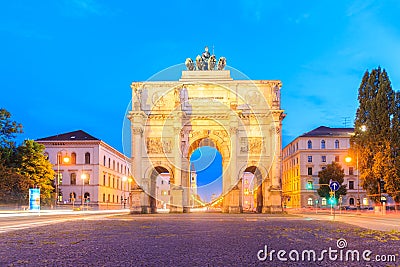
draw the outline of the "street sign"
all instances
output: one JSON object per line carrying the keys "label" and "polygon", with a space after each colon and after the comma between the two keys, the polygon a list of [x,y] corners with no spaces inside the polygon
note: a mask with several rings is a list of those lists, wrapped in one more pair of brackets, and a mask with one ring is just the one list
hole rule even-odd
{"label": "street sign", "polygon": [[336,181],[332,181],[329,185],[330,189],[334,191],[336,191],[340,188],[340,184]]}

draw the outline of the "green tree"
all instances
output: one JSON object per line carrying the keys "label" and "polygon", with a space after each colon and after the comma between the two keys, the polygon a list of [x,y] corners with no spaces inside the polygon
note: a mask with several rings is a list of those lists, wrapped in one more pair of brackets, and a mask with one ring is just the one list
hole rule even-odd
{"label": "green tree", "polygon": [[22,133],[22,126],[21,124],[11,120],[11,114],[6,109],[2,108],[0,108],[0,147],[13,147],[15,144],[13,140],[15,137],[17,133]]}
{"label": "green tree", "polygon": [[12,120],[11,115],[6,109],[0,107],[0,202],[5,203],[17,203],[22,204],[26,199],[26,194],[22,193],[28,191],[29,186],[26,181],[25,177],[15,172],[13,162],[16,150],[15,139],[17,133],[22,133],[22,125]]}
{"label": "green tree", "polygon": [[345,173],[344,175],[344,170],[339,163],[333,162],[332,163],[327,165],[325,169],[320,171],[318,174],[319,179],[319,183],[321,184],[320,188],[317,191],[319,195],[320,196],[329,199],[331,190],[329,186],[327,185],[331,181],[335,181],[339,183],[340,187],[336,192],[334,197],[338,198],[342,195],[346,195],[347,193],[346,185],[343,185],[344,179]]}
{"label": "green tree", "polygon": [[400,127],[400,93],[393,91],[387,72],[379,67],[370,72],[366,71],[360,84],[358,97],[359,105],[356,115],[355,126],[355,134],[351,140],[351,150],[359,155],[359,173],[362,186],[373,199],[377,202],[379,201],[379,179],[386,181],[386,190],[396,201],[400,201]]}
{"label": "green tree", "polygon": [[44,154],[45,147],[43,145],[39,144],[32,140],[25,140],[23,144],[17,148],[16,155],[16,160],[17,172],[25,177],[28,181],[30,188],[39,187],[41,194],[41,202],[46,205],[52,203],[52,193],[54,189],[53,185],[52,185],[55,175],[52,165]]}
{"label": "green tree", "polygon": [[0,162],[0,202],[5,204],[12,203],[16,203],[20,205],[28,203],[28,195],[25,193],[28,192],[29,186],[28,180],[24,176],[17,173],[11,168],[7,167]]}

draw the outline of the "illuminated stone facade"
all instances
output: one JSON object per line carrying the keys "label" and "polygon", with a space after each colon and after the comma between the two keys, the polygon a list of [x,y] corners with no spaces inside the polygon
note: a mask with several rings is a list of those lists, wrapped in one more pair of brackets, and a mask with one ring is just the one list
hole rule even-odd
{"label": "illuminated stone facade", "polygon": [[58,189],[56,188],[59,194],[58,205],[71,206],[79,207],[85,202],[85,206],[96,209],[119,209],[129,206],[129,176],[131,165],[130,159],[103,141],[94,137],[83,131],[79,130],[73,132],[65,133],[36,140],[39,143],[45,145],[45,152],[53,166],[53,168],[59,175]]}
{"label": "illuminated stone facade", "polygon": [[243,196],[242,179],[244,172],[253,172],[257,178],[257,212],[281,212],[281,121],[285,117],[280,107],[280,92],[281,82],[274,80],[232,80],[229,70],[216,70],[194,71],[182,71],[182,77],[177,81],[163,81],[133,82],[131,86],[132,90],[132,108],[128,116],[131,122],[132,142],[132,168],[136,188],[132,192],[132,204],[131,209],[133,213],[141,213],[156,212],[156,177],[161,173],[169,173],[171,186],[170,203],[170,212],[190,212],[190,157],[193,151],[204,145],[215,147],[222,154],[223,181],[222,186],[223,212],[241,212],[243,208]]}
{"label": "illuminated stone facade", "polygon": [[313,130],[298,137],[283,149],[283,175],[282,179],[283,197],[284,205],[290,208],[321,207],[329,207],[328,201],[320,197],[317,192],[319,180],[318,176],[318,172],[334,161],[339,163],[344,170],[345,174],[343,185],[347,185],[347,195],[342,198],[341,206],[356,206],[358,197],[362,207],[371,205],[364,190],[358,187],[357,171],[355,160],[351,163],[346,163],[345,159],[348,154],[348,150],[350,146],[350,138],[355,129],[351,128],[331,128],[322,126]]}

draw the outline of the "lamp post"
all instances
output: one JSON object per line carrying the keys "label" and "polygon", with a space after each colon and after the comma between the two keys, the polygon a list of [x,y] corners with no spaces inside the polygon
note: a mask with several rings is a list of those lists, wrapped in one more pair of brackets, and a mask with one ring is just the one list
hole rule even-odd
{"label": "lamp post", "polygon": [[129,181],[128,177],[124,176],[122,177],[123,185],[122,191],[123,195],[123,198],[121,195],[121,201],[122,199],[121,203],[123,200],[123,207],[125,210],[126,206],[126,199],[125,195],[126,189],[125,191],[126,187],[125,189],[125,183],[127,180],[130,185],[130,179]]}
{"label": "lamp post", "polygon": [[55,206],[57,206],[59,201],[59,190],[60,172],[60,161],[62,157],[62,162],[67,164],[68,163],[70,162],[70,157],[69,159],[68,154],[64,157],[63,158],[61,152],[64,150],[62,150],[57,153],[57,176],[55,184],[56,193]]}
{"label": "lamp post", "polygon": [[[357,150],[356,157],[356,168],[357,172],[356,176],[357,180],[357,209],[359,212],[361,203],[360,200],[360,196],[359,179],[359,169],[358,165],[359,159],[358,152]],[[346,162],[349,163],[353,160],[352,159],[350,156],[347,156],[345,159]]]}
{"label": "lamp post", "polygon": [[[357,210],[360,211],[361,206],[360,193],[360,189],[359,182],[360,184],[359,173],[359,151],[357,148],[356,155],[356,168],[357,172],[356,176],[357,180]],[[365,132],[367,131],[367,127],[365,125],[361,125],[359,129],[363,132]],[[349,156],[348,155],[345,159],[346,162],[349,163],[352,161],[352,158]]]}
{"label": "lamp post", "polygon": [[82,199],[81,204],[82,202],[82,210],[84,207],[84,188],[85,180],[87,177],[88,176],[84,173],[81,174],[82,184],[82,190],[81,195]]}

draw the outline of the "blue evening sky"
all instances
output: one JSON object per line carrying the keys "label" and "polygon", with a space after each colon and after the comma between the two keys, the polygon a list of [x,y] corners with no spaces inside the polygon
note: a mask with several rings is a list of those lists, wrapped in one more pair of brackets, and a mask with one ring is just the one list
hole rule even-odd
{"label": "blue evening sky", "polygon": [[287,114],[283,127],[283,140],[284,146],[299,135],[321,125],[342,128],[345,118],[350,122],[346,126],[352,126],[357,105],[357,90],[364,72],[380,65],[387,70],[394,89],[398,88],[400,81],[400,2],[396,0],[378,1],[369,0],[355,1],[276,1],[250,0],[234,1],[123,1],[87,0],[31,1],[13,0],[0,3],[0,106],[11,112],[14,119],[22,123],[25,131],[22,138],[34,139],[80,129],[84,130],[122,151],[121,132],[125,111],[131,97],[131,81],[145,81],[154,74],[170,66],[184,62],[185,58],[194,57],[202,52],[205,45],[214,46],[217,57],[225,55],[228,64],[244,73],[252,79],[277,79],[282,81],[282,107]]}

